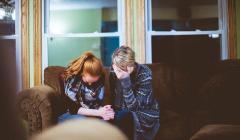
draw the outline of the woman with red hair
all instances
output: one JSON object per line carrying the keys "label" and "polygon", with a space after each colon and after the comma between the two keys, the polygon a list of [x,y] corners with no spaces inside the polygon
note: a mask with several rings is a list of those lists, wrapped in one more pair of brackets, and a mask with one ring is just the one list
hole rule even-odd
{"label": "woman with red hair", "polygon": [[96,57],[90,52],[87,52],[69,64],[68,68],[67,68],[62,75],[64,82],[65,99],[65,103],[68,111],[64,114],[58,117],[58,121],[61,122],[70,119],[78,118],[82,118],[85,116],[101,117],[104,120],[109,120],[114,118],[114,114],[113,110],[110,105],[103,106],[104,90],[104,69],[101,60]]}

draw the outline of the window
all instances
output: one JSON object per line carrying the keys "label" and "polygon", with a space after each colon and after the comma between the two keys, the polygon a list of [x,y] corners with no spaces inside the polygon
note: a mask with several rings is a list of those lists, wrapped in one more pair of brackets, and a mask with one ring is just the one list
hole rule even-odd
{"label": "window", "polygon": [[199,63],[204,62],[213,62],[218,60],[227,58],[226,39],[225,29],[226,29],[225,15],[224,0],[209,0],[205,1],[193,0],[188,0],[184,1],[180,0],[146,0],[147,10],[146,19],[148,20],[146,30],[147,28],[147,46],[146,50],[147,54],[147,62],[150,63],[162,62],[179,64],[187,62]]}
{"label": "window", "polygon": [[58,65],[59,66],[66,66],[72,60],[80,56],[84,51],[90,51],[94,53],[97,57],[101,58],[105,66],[109,66],[111,63],[111,55],[114,50],[123,42],[122,31],[122,5],[123,0],[63,0],[59,1],[55,0],[45,0],[43,4],[44,6],[44,21],[43,46],[43,69],[48,66]]}
{"label": "window", "polygon": [[11,74],[17,74],[18,81],[16,89],[19,91],[20,89],[21,91],[21,82],[22,78],[21,73],[21,53],[20,42],[19,19],[19,14],[15,14],[20,12],[20,6],[19,1],[16,1],[12,0],[10,1],[1,1],[0,4],[0,51],[4,51],[9,58],[9,63],[13,69],[9,70]]}

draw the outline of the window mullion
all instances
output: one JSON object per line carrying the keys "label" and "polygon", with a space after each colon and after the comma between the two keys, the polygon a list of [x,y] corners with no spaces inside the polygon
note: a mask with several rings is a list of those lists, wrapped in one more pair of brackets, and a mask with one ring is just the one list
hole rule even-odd
{"label": "window mullion", "polygon": [[221,30],[218,30],[214,31],[147,31],[153,36],[157,36],[172,35],[202,35],[217,34],[222,34],[222,31]]}
{"label": "window mullion", "polygon": [[58,34],[47,34],[47,37],[116,37],[120,36],[120,33],[118,32],[114,32],[116,33],[74,33]]}
{"label": "window mullion", "polygon": [[13,39],[17,39],[18,37],[18,35],[7,35],[5,36],[0,36],[0,39],[11,39],[9,40]]}

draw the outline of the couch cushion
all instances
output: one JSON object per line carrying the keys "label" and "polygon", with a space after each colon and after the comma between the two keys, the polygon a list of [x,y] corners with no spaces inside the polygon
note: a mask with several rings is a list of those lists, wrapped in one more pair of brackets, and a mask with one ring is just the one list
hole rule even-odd
{"label": "couch cushion", "polygon": [[44,71],[44,84],[45,84],[51,87],[56,91],[57,91],[56,93],[60,95],[63,91],[63,82],[61,81],[60,74],[62,74],[65,69],[64,67],[58,66],[51,66],[47,67]]}
{"label": "couch cushion", "polygon": [[201,128],[197,133],[192,136],[190,140],[239,140],[240,138],[240,126],[238,125],[226,125],[216,124],[214,125],[207,125]]}
{"label": "couch cushion", "polygon": [[189,94],[189,85],[186,74],[182,71],[176,67],[171,66],[161,63],[163,64],[150,64],[148,65],[152,71],[153,83],[153,91],[154,95],[160,103],[161,110],[168,109],[176,110],[181,111],[186,109],[188,105],[187,95]]}
{"label": "couch cushion", "polygon": [[240,101],[239,103],[240,95],[240,85],[239,87],[240,79],[240,69],[236,70],[237,69],[233,70],[230,70],[219,73],[215,75],[205,84],[200,92],[200,96],[198,96],[202,98],[199,99],[201,108],[207,110],[211,113],[210,114],[209,118],[212,119],[212,123],[221,123],[236,124],[236,123],[240,124],[240,112],[238,107],[240,106]]}
{"label": "couch cushion", "polygon": [[[240,88],[238,84],[240,81],[240,60],[224,60],[226,61],[221,61],[212,65],[213,66],[206,67],[204,71],[207,71],[201,73],[200,78],[201,79],[203,73],[205,73],[205,79],[206,81],[201,84],[198,83],[200,88],[195,90],[196,92],[191,96],[188,97],[192,100],[190,104],[193,108],[189,115],[189,121],[190,135],[195,133],[202,127],[207,124],[216,124],[220,123],[233,124],[240,123],[239,116],[240,118],[240,113],[238,110],[237,106],[240,106],[240,102],[237,100],[240,98],[239,94]],[[192,82],[195,83],[197,82]]]}
{"label": "couch cushion", "polygon": [[178,113],[171,110],[163,110],[165,111],[161,111],[160,120],[160,128],[159,132],[156,137],[155,139],[158,140],[185,140],[189,138],[188,133],[188,129],[187,123],[188,119],[183,115]]}

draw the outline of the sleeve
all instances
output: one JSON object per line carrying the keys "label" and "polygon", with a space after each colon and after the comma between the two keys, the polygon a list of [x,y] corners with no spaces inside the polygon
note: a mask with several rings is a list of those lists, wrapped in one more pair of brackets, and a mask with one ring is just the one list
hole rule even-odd
{"label": "sleeve", "polygon": [[144,108],[147,108],[151,106],[152,98],[153,100],[152,93],[152,76],[151,72],[144,72],[140,74],[139,73],[136,83],[137,81],[136,86],[133,90],[132,85],[130,78],[131,77],[127,77],[125,78],[120,80],[121,84],[123,88],[123,97],[127,107],[130,111],[139,111],[139,107],[142,106],[144,106]]}
{"label": "sleeve", "polygon": [[65,105],[65,106],[68,110],[70,114],[77,114],[78,110],[81,106],[81,105],[76,102],[72,101],[67,95],[63,95],[63,101]]}
{"label": "sleeve", "polygon": [[80,103],[77,102],[76,96],[76,92],[74,92],[71,88],[74,81],[75,80],[71,78],[67,80],[66,80],[64,84],[64,88],[65,94],[63,95],[63,99],[65,106],[68,110],[70,114],[77,114],[78,110],[81,106]]}
{"label": "sleeve", "polygon": [[102,106],[103,106],[104,98],[104,87],[101,87],[99,91],[97,92],[99,92],[98,97],[98,101],[99,107]]}

